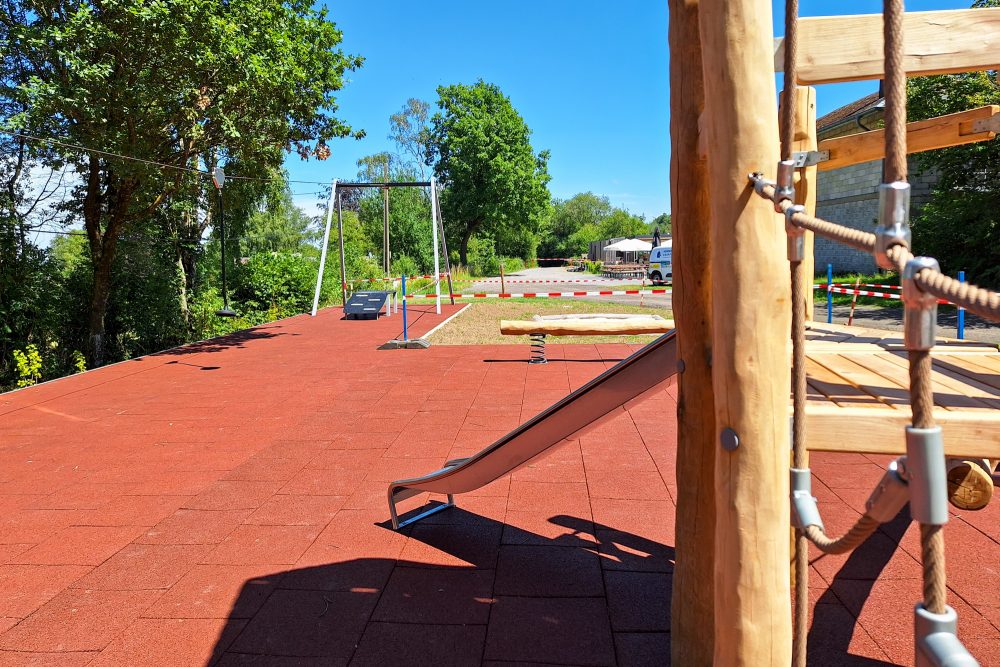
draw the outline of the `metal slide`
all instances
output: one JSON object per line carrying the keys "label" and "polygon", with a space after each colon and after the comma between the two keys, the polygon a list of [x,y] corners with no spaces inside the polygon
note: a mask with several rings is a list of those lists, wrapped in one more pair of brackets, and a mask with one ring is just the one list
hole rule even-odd
{"label": "metal slide", "polygon": [[[641,398],[674,377],[677,371],[676,332],[672,330],[633,354],[471,457],[448,461],[443,468],[420,477],[394,481],[388,486],[388,498],[393,527],[397,529],[454,505],[453,495],[475,490],[517,469],[567,438],[587,427],[592,427],[615,411]],[[424,492],[447,495],[447,503],[438,504],[400,523],[396,503]]]}

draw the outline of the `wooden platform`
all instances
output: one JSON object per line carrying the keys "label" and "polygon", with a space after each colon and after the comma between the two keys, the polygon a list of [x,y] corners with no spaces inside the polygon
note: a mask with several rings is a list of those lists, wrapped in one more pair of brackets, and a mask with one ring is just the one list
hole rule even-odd
{"label": "wooden platform", "polygon": [[[901,454],[905,452],[904,427],[910,422],[908,362],[901,333],[856,327],[811,323],[807,332],[808,418],[808,448],[813,451],[854,452],[877,454]],[[949,455],[980,458],[1000,458],[1000,353],[995,346],[941,338],[933,353],[935,417],[944,430],[945,447]]]}

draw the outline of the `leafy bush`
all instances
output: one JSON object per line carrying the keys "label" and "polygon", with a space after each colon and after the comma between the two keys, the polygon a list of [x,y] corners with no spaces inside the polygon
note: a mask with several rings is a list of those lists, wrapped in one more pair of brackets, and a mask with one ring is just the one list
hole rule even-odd
{"label": "leafy bush", "polygon": [[525,266],[524,260],[518,257],[503,257],[502,261],[505,273],[513,273],[524,270]]}
{"label": "leafy bush", "polygon": [[396,256],[393,260],[391,266],[391,273],[393,277],[417,275],[421,273],[418,263],[412,258],[404,254]]}
{"label": "leafy bush", "polygon": [[275,309],[284,313],[302,313],[311,307],[315,288],[316,264],[296,253],[280,252],[254,254],[239,270],[239,283],[235,292],[236,299],[248,310],[265,312]]}
{"label": "leafy bush", "polygon": [[34,385],[41,379],[42,358],[35,344],[28,344],[24,350],[14,350],[13,355],[18,379],[16,383],[17,388],[22,388]]}
{"label": "leafy bush", "polygon": [[597,274],[601,274],[603,269],[603,261],[593,261],[587,260],[585,263],[585,271],[588,273]]}
{"label": "leafy bush", "polygon": [[481,238],[474,237],[469,241],[468,263],[469,272],[474,276],[494,276],[499,274],[500,260],[497,256],[494,244],[492,239],[487,237]]}

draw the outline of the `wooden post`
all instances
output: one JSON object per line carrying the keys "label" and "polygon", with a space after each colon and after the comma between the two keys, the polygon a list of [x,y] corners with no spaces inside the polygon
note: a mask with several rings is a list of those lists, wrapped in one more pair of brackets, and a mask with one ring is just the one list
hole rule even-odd
{"label": "wooden post", "polygon": [[711,199],[713,302],[713,351],[712,366],[716,422],[715,624],[714,665],[769,665],[784,667],[791,663],[791,631],[788,540],[789,366],[790,294],[784,225],[771,203],[757,196],[747,181],[749,172],[775,173],[778,149],[774,78],[771,69],[772,6],[768,0],[701,0],[699,8],[706,104],[704,124]]}
{"label": "wooden post", "polygon": [[[816,89],[812,87],[798,87],[796,97],[796,118],[794,132],[793,151],[817,151],[816,100]],[[811,321],[814,317],[814,293],[812,287],[815,270],[814,245],[814,233],[807,230],[804,235],[805,253],[802,264],[806,298],[806,306],[805,321]],[[796,191],[795,203],[803,205],[809,215],[815,215],[817,194],[817,165],[798,170],[800,177],[795,187]]]}
{"label": "wooden post", "polygon": [[707,221],[709,202],[706,156],[699,149],[699,120],[704,107],[701,46],[698,30],[698,0],[669,0],[671,170],[670,174],[674,272],[672,306],[677,326],[678,357],[685,367],[679,376],[678,403],[676,529],[671,618],[671,664],[711,667],[713,660],[714,614],[715,473],[716,438],[711,364],[712,352],[712,299],[711,228]]}

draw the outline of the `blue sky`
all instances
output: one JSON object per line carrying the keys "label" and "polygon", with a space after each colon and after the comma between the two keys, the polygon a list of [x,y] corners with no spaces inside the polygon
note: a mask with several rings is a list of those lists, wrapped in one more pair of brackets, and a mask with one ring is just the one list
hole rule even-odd
{"label": "blue sky", "polygon": [[[432,4],[392,0],[367,3],[328,3],[331,17],[344,32],[344,51],[363,55],[367,60],[338,95],[339,115],[356,128],[365,128],[368,136],[362,140],[339,140],[332,145],[333,156],[326,162],[287,160],[291,178],[313,181],[355,177],[357,158],[394,147],[387,138],[389,116],[400,109],[409,96],[435,103],[437,85],[474,82],[480,78],[500,86],[533,130],[533,147],[551,150],[550,170],[552,195],[565,198],[586,190],[608,196],[614,204],[650,218],[669,210],[669,102],[666,0],[622,0],[612,3],[589,0],[550,0],[491,2],[440,0]],[[878,89],[876,81],[819,86],[817,111],[820,115]],[[882,0],[855,0],[847,4],[816,0],[800,0],[800,15],[813,16],[834,13],[880,13]],[[972,0],[907,0],[907,11],[966,8]],[[783,33],[783,1],[773,2],[775,34]],[[305,194],[295,198],[306,210],[314,211],[315,195]],[[316,186],[293,183],[293,193],[315,192]]]}

